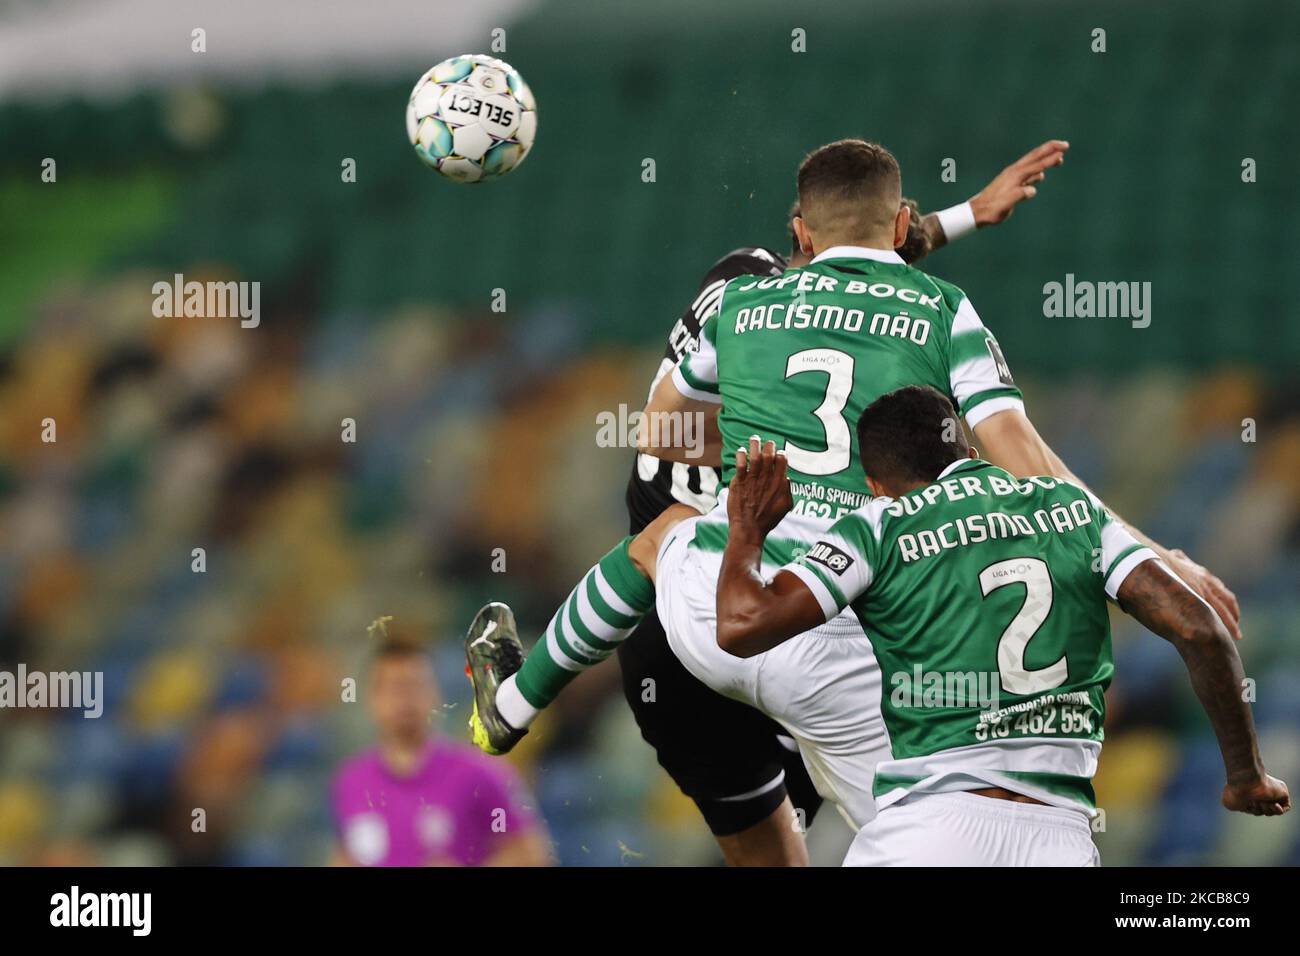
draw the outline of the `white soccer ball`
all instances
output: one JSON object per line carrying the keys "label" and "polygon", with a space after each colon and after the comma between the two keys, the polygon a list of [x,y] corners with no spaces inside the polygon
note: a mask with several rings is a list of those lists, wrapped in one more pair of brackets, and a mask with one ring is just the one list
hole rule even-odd
{"label": "white soccer ball", "polygon": [[421,160],[449,179],[464,183],[482,182],[503,176],[521,163],[532,147],[537,127],[537,112],[533,94],[518,72],[504,61],[489,56],[468,54],[447,59],[426,72],[413,87],[405,116],[408,138]]}

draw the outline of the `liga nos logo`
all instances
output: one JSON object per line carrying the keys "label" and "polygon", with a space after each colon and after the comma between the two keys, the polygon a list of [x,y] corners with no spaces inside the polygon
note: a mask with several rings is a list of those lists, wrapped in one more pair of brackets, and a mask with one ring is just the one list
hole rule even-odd
{"label": "liga nos logo", "polygon": [[819,542],[806,553],[805,560],[819,563],[838,576],[842,575],[852,564],[854,559],[840,549],[825,542]]}

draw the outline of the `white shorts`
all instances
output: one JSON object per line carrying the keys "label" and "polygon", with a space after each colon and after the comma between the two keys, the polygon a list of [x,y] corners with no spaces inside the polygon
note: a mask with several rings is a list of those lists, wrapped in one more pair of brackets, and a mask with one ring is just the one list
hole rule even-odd
{"label": "white shorts", "polygon": [[890,757],[889,743],[880,710],[881,673],[868,639],[852,610],[763,654],[743,660],[720,649],[716,637],[716,592],[722,554],[688,547],[697,519],[688,519],[672,529],[661,546],[656,571],[657,610],[672,650],[694,676],[716,692],[752,705],[784,725],[795,739],[814,783],[822,797],[834,803],[856,831],[875,816],[872,787],[875,764]]}
{"label": "white shorts", "polygon": [[843,866],[979,866],[983,867],[1098,866],[1100,862],[1087,816],[1080,811],[997,799],[964,792],[913,794],[885,808],[858,833],[845,858]]}

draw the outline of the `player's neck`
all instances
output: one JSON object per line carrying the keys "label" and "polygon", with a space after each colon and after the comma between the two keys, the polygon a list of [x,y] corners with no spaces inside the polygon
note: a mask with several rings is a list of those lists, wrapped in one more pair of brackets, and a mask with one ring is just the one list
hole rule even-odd
{"label": "player's neck", "polygon": [[818,235],[813,237],[814,257],[827,250],[838,247],[855,247],[890,252],[896,251],[893,241],[893,232],[887,236],[882,235],[843,237],[824,236]]}
{"label": "player's neck", "polygon": [[886,497],[897,499],[913,491],[926,486],[929,482],[905,482],[896,486],[882,487],[877,493],[878,496]]}
{"label": "player's neck", "polygon": [[416,771],[425,754],[429,739],[425,737],[408,739],[390,739],[381,743],[380,751],[384,764],[397,776],[408,776]]}
{"label": "player's neck", "polygon": [[871,486],[873,494],[896,499],[915,490],[923,488],[940,480],[944,474],[958,464],[976,459],[972,456],[954,459],[940,474],[929,480],[905,480],[895,485],[876,484]]}

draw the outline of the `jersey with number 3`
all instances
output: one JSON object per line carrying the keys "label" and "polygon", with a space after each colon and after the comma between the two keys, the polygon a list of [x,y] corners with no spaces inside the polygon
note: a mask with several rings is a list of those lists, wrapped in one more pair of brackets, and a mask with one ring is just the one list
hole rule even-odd
{"label": "jersey with number 3", "polygon": [[894,759],[878,764],[874,786],[878,808],[887,806],[911,793],[1001,787],[1056,805],[1092,811],[1092,782],[1103,734],[1104,692],[1113,672],[1107,597],[1114,599],[1127,574],[1153,556],[1086,489],[1060,479],[1039,477],[1021,480],[987,462],[971,458],[951,464],[936,481],[894,499],[881,497],[836,522],[799,561],[786,567],[809,587],[829,618],[851,605],[869,636],[884,678],[880,703]]}
{"label": "jersey with number 3", "polygon": [[[856,424],[863,410],[881,396],[907,385],[929,385],[948,395],[972,427],[995,412],[1024,405],[997,342],[960,289],[908,265],[893,251],[838,246],[819,255],[810,264],[770,277],[742,276],[725,285],[718,313],[703,329],[698,350],[683,356],[672,373],[677,390],[688,397],[721,403],[719,422],[723,443],[721,480],[725,486],[734,471],[734,454],[753,435],[774,440],[787,457],[795,508],[769,538],[764,559],[784,563],[808,540],[840,516],[865,504],[869,497],[857,451]],[[713,514],[698,529],[692,546],[719,551],[725,546],[725,515]]]}

